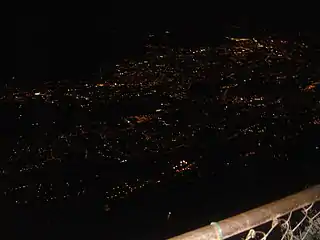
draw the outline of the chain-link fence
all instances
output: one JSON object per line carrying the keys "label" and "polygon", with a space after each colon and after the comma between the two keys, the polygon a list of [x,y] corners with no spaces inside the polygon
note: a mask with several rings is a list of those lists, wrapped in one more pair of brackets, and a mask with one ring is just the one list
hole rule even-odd
{"label": "chain-link fence", "polygon": [[257,227],[256,229],[252,229],[243,236],[241,236],[241,239],[249,240],[250,239],[259,239],[263,240],[270,239],[276,239],[287,240],[292,239],[303,240],[307,240],[320,239],[320,206],[319,201],[317,204],[315,203],[296,211],[275,219],[265,226]]}
{"label": "chain-link fence", "polygon": [[209,225],[170,239],[171,240],[220,240],[229,238],[246,240],[253,239],[278,239],[285,240],[289,239],[298,240],[311,240],[320,239],[320,185],[318,185],[282,199],[235,216],[218,222],[214,222]]}

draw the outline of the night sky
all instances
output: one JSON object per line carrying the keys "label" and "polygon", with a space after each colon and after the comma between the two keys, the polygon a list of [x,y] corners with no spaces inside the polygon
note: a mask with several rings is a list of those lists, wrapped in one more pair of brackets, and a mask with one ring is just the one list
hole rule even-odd
{"label": "night sky", "polygon": [[[136,6],[132,10],[128,5],[125,10],[113,11],[107,16],[21,16],[15,17],[15,72],[18,81],[26,85],[43,81],[63,79],[79,79],[89,77],[98,72],[100,66],[107,66],[113,64],[126,56],[136,56],[142,53],[145,36],[150,32],[158,32],[169,30],[173,32],[175,41],[181,44],[198,44],[209,39],[215,41],[223,36],[222,32],[230,20],[225,16],[211,16],[205,18],[211,28],[209,32],[206,25],[199,25],[200,19],[187,13],[181,15],[168,12],[163,13],[158,9],[153,13],[145,14],[143,10]],[[159,18],[164,13],[165,18]],[[118,10],[116,5],[113,8]]]}
{"label": "night sky", "polygon": [[107,16],[22,16],[16,17],[15,32],[15,70],[17,75],[18,81],[29,82],[35,82],[70,78],[75,79],[86,78],[99,71],[99,67],[105,63],[113,62],[120,59],[125,55],[131,55],[140,52],[143,45],[143,38],[147,32],[147,26],[139,24],[139,21],[135,20],[127,21],[131,18],[127,16],[121,21],[121,15],[117,17],[112,15]]}
{"label": "night sky", "polygon": [[262,26],[289,34],[293,31],[302,30],[308,30],[315,31],[317,28],[312,20],[312,15],[299,20],[293,16],[274,14],[271,19],[263,14],[233,14],[215,9],[201,14],[197,11],[187,11],[167,10],[162,5],[148,11],[141,6],[132,4],[122,7],[120,3],[112,7],[105,16],[78,15],[40,16],[16,16],[9,30],[14,32],[14,43],[13,48],[15,53],[13,74],[17,76],[17,80],[25,85],[43,81],[63,79],[76,79],[87,78],[98,72],[101,65],[105,66],[115,62],[126,56],[141,54],[144,38],[149,32],[158,32],[168,29],[173,32],[175,41],[181,44],[198,44],[206,41],[219,42],[219,38],[223,37],[226,32],[230,31],[230,27],[236,25],[248,32],[261,32]]}

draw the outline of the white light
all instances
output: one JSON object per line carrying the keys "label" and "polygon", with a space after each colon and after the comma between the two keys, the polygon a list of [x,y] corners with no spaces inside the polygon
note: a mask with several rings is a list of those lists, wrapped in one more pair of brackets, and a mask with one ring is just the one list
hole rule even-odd
{"label": "white light", "polygon": [[41,94],[40,92],[36,92],[37,93],[33,94],[37,96]]}

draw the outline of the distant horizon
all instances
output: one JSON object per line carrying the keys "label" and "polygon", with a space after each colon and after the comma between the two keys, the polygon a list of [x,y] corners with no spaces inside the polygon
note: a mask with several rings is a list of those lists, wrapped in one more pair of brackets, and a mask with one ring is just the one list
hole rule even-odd
{"label": "distant horizon", "polygon": [[[92,78],[99,73],[100,67],[111,68],[125,57],[131,57],[138,56],[143,54],[143,45],[147,34],[152,32],[161,33],[166,29],[171,32],[171,43],[176,46],[197,46],[210,44],[214,46],[220,44],[226,36],[251,36],[269,34],[273,33],[285,35],[297,35],[297,32],[281,31],[284,25],[273,26],[271,30],[264,28],[269,24],[261,24],[262,27],[243,27],[243,24],[230,23],[217,27],[216,23],[211,31],[202,27],[198,28],[196,24],[182,27],[177,26],[165,27],[158,27],[153,31],[149,31],[147,27],[140,27],[136,29],[127,29],[116,28],[110,32],[105,30],[99,31],[89,28],[90,24],[85,28],[76,30],[76,36],[66,35],[65,41],[63,38],[66,29],[59,30],[55,29],[56,33],[48,33],[49,29],[38,32],[34,35],[32,32],[25,36],[20,33],[16,36],[24,37],[28,40],[25,44],[22,40],[16,44],[23,51],[17,50],[15,73],[11,74],[16,77],[16,81],[23,85],[32,85],[47,81],[57,81],[65,79],[75,80],[79,80],[87,78]],[[10,77],[3,82],[10,81]],[[77,35],[85,37],[78,38]],[[42,39],[36,41],[40,36]],[[36,46],[39,42],[41,46]]]}

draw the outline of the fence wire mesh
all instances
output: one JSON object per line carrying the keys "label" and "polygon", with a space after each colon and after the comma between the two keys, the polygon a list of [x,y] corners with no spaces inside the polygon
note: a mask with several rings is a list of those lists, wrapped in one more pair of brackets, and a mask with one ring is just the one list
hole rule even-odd
{"label": "fence wire mesh", "polygon": [[253,239],[262,240],[270,239],[293,240],[311,240],[320,239],[320,184],[309,188],[281,199],[259,207],[250,210],[217,222],[213,222],[209,225],[197,229],[172,238],[169,240],[211,240],[234,239],[249,240]]}
{"label": "fence wire mesh", "polygon": [[[255,239],[264,240],[268,239],[295,240],[320,240],[320,202],[316,202],[308,206],[290,213],[279,218],[274,219],[270,222],[256,228],[250,230],[246,233],[241,234],[240,239],[245,240]],[[231,239],[239,239],[239,236],[235,236]]]}

